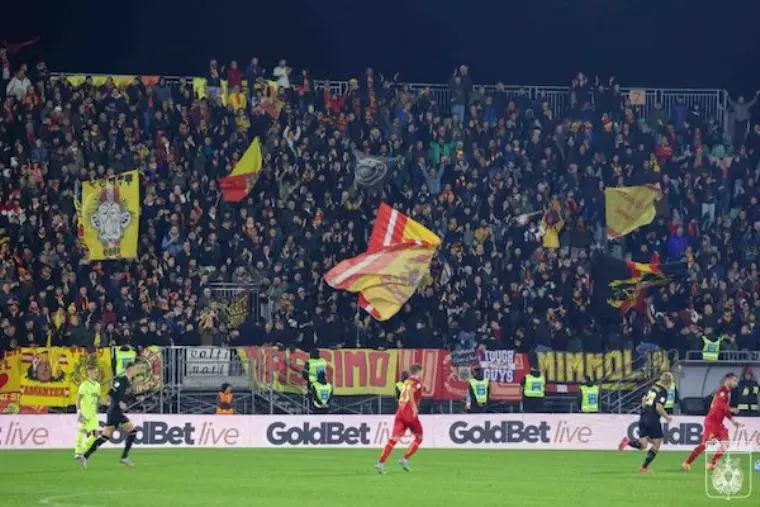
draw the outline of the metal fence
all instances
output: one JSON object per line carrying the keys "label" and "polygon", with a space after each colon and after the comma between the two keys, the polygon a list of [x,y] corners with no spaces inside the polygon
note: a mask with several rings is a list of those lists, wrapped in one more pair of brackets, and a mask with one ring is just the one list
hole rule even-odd
{"label": "metal fence", "polygon": [[[287,391],[279,384],[281,377],[275,376],[271,365],[248,353],[247,348],[201,346],[197,347],[167,347],[163,349],[163,389],[142,406],[143,410],[165,413],[213,413],[216,405],[216,395],[224,383],[233,387],[236,412],[246,414],[307,414],[310,407],[305,387],[297,387],[291,377]],[[667,355],[651,353],[637,366],[635,379],[608,382],[608,378],[600,379],[604,393],[603,408],[605,412],[625,413],[638,403],[641,391],[654,381],[661,372],[676,367],[677,355],[669,351]],[[392,396],[366,395],[334,397],[330,407],[333,412],[347,414],[390,414],[396,409],[396,399]],[[548,395],[545,401],[545,411],[566,413],[578,410],[576,394],[559,392]],[[439,401],[427,400],[422,407],[423,413],[440,414],[463,413],[464,399]],[[520,411],[519,400],[491,403],[493,411],[503,413]],[[300,375],[299,370],[285,363],[289,375]],[[267,380],[267,371],[271,372],[272,378]]]}
{"label": "metal fence", "polygon": [[[621,92],[626,96],[632,91],[643,92],[644,104],[635,107],[639,116],[645,118],[651,111],[656,103],[660,103],[669,114],[677,103],[682,100],[686,106],[698,105],[706,118],[714,118],[724,129],[728,127],[727,101],[728,97],[727,91],[722,89],[659,88],[641,87],[621,87]],[[566,86],[505,85],[504,88],[508,96],[515,97],[522,94],[532,101],[542,102],[548,101],[556,117],[562,118],[569,107],[571,88]],[[416,93],[427,88],[444,112],[449,112],[450,92],[448,85],[439,83],[399,83],[398,86],[405,87]],[[342,96],[348,89],[348,81],[329,81],[330,91]],[[183,81],[192,85],[194,77],[163,76],[169,85],[175,85]],[[314,80],[315,90],[323,91],[325,81]],[[482,85],[488,93],[495,90],[495,85]],[[75,74],[65,73],[55,73],[54,77],[63,77]]]}

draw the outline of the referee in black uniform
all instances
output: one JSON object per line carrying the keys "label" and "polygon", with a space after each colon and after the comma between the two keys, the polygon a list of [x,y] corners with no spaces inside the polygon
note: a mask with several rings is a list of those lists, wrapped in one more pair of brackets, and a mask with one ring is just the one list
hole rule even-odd
{"label": "referee in black uniform", "polygon": [[131,383],[135,375],[135,363],[130,361],[126,366],[123,374],[114,377],[108,394],[109,398],[106,423],[101,434],[79,460],[83,468],[87,468],[87,460],[97,449],[110,439],[116,429],[126,434],[125,445],[120,461],[124,465],[131,467],[135,465],[128,456],[130,449],[136,438],[136,430],[134,426],[124,413],[127,407],[126,401],[131,394]]}

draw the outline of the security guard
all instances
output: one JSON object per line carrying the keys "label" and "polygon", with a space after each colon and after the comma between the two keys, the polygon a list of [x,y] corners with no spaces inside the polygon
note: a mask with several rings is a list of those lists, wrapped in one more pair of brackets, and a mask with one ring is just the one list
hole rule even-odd
{"label": "security guard", "polygon": [[234,415],[235,412],[233,404],[233,398],[231,385],[228,383],[223,383],[217,397],[216,415]]}
{"label": "security guard", "polygon": [[312,414],[325,414],[329,412],[329,404],[333,395],[333,387],[327,380],[325,371],[320,371],[317,375],[316,380],[309,385],[309,397],[311,401]]}
{"label": "security guard", "polygon": [[674,414],[674,410],[676,405],[680,404],[680,398],[675,379],[674,380],[667,389],[667,397],[663,407],[668,414],[670,415]]}
{"label": "security guard", "polygon": [[525,376],[521,382],[522,386],[522,408],[524,413],[540,413],[543,409],[545,394],[545,379],[541,371],[533,367],[528,375]]}
{"label": "security guard", "polygon": [[405,384],[405,381],[409,378],[409,374],[407,371],[403,371],[400,376],[400,380],[395,384],[395,393],[396,401],[398,401]]}
{"label": "security guard", "polygon": [[[707,338],[707,334],[702,336],[703,345],[702,354],[702,359],[706,361],[716,361],[719,359],[721,340],[722,342],[722,336],[715,340],[711,340]],[[710,329],[709,327],[706,331]]]}
{"label": "security guard", "polygon": [[755,379],[751,368],[748,366],[744,368],[742,379],[739,383],[737,389],[737,395],[739,415],[746,416],[756,416],[760,415],[760,387]]}
{"label": "security guard", "polygon": [[318,349],[314,348],[311,352],[309,361],[305,364],[304,375],[305,379],[311,384],[316,381],[319,373],[323,371],[326,375],[328,364],[326,360],[321,358]]}
{"label": "security guard", "polygon": [[488,404],[490,397],[490,380],[484,378],[484,371],[480,368],[475,368],[471,377],[468,382],[469,386],[465,402],[465,410],[471,413],[484,413],[488,411]]}
{"label": "security guard", "polygon": [[134,362],[137,357],[137,352],[128,344],[122,346],[115,350],[115,372],[116,376],[122,375],[126,369],[126,365]]}
{"label": "security guard", "polygon": [[590,377],[586,376],[583,384],[579,387],[580,405],[582,413],[600,413],[600,386],[594,383]]}

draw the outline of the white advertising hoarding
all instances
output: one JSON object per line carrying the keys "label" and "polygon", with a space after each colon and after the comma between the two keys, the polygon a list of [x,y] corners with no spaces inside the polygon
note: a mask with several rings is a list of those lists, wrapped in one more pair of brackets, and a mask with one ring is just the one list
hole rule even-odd
{"label": "white advertising hoarding", "polygon": [[[394,416],[237,416],[129,414],[138,429],[137,445],[156,448],[381,448],[390,435]],[[424,433],[423,447],[445,449],[515,449],[614,450],[623,436],[634,437],[637,431],[637,417],[625,415],[539,414],[491,414],[487,415],[453,415],[421,416]],[[67,449],[72,446],[77,426],[76,415],[0,415],[0,451],[10,449]],[[690,450],[702,441],[703,418],[683,416],[665,426],[664,450]],[[737,431],[730,427],[732,446],[738,448],[760,450],[760,418],[736,418],[746,425]],[[121,446],[124,437],[117,433],[109,446]]]}

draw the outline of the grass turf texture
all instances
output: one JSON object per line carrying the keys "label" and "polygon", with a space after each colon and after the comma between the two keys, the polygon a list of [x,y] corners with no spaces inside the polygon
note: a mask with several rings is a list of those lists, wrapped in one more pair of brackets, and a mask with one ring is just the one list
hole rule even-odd
{"label": "grass turf texture", "polygon": [[760,474],[752,472],[756,484],[751,498],[729,502],[705,497],[704,456],[697,461],[691,474],[679,470],[686,453],[661,452],[653,464],[654,473],[643,475],[638,472],[644,453],[548,451],[452,451],[423,449],[412,459],[413,473],[404,473],[396,462],[404,452],[396,450],[388,463],[388,474],[380,477],[372,469],[380,450],[329,450],[325,449],[269,450],[153,450],[134,447],[132,455],[137,467],[131,470],[119,464],[120,450],[101,450],[91,457],[88,471],[81,470],[70,451],[0,451],[0,503],[5,507],[46,505],[50,507],[189,506],[223,505],[228,506],[370,506],[502,506],[663,507],[715,505],[760,505]]}

